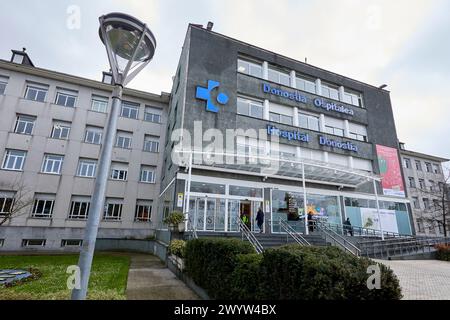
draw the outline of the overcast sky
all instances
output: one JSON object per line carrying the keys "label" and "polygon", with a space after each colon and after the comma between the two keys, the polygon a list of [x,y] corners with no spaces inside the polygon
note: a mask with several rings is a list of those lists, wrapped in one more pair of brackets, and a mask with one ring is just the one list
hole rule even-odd
{"label": "overcast sky", "polygon": [[[2,38],[0,42],[0,59],[10,59],[10,50],[25,47],[36,66],[93,79],[100,80],[102,71],[109,69],[106,53],[98,37],[98,16],[117,10],[133,15],[147,23],[157,38],[157,50],[153,60],[140,75],[130,83],[130,87],[155,93],[170,92],[172,82],[188,23],[205,24],[213,20],[215,31],[301,61],[307,57],[308,63],[376,86],[388,84],[399,138],[409,149],[450,159],[450,23],[447,16],[450,11],[450,1],[441,0],[398,0],[394,1],[326,0],[311,1],[287,0],[216,0],[212,1],[100,0],[47,0],[43,1],[21,0],[1,0],[0,5],[0,27]],[[78,10],[80,20],[76,19]]]}

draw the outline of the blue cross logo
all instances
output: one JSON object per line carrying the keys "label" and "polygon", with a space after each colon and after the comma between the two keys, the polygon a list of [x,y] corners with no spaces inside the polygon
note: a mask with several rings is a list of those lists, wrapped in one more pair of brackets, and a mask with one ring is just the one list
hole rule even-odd
{"label": "blue cross logo", "polygon": [[[196,98],[207,101],[206,108],[207,111],[218,113],[219,109],[211,100],[211,91],[215,88],[219,87],[220,83],[218,81],[208,80],[208,84],[207,88],[199,86],[197,86],[196,91]],[[223,93],[219,93],[217,97],[217,102],[222,105],[225,105],[228,101],[228,97],[227,95]]]}

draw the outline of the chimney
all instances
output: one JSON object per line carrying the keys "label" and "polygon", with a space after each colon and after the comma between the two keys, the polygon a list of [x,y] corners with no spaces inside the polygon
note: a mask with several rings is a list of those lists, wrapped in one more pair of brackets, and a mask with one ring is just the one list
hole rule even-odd
{"label": "chimney", "polygon": [[30,66],[34,67],[34,65],[30,58],[26,52],[26,47],[22,48],[22,51],[16,50],[11,50],[12,52],[12,54],[10,62],[18,64],[21,64]]}
{"label": "chimney", "polygon": [[210,21],[207,23],[207,30],[210,31],[212,30],[214,23]]}

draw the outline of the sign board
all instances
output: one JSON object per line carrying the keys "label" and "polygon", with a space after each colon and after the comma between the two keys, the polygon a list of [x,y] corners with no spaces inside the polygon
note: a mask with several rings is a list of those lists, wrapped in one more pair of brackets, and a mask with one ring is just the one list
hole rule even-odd
{"label": "sign board", "polygon": [[378,160],[379,167],[382,180],[381,182],[383,190],[383,194],[392,196],[405,197],[405,193],[398,154],[397,149],[380,145],[376,145],[377,156]]}
{"label": "sign board", "polygon": [[380,230],[380,218],[381,220],[381,227],[383,231],[398,233],[398,229],[396,217],[395,210],[380,209],[380,215],[378,216],[377,208],[360,208],[361,211],[362,227],[367,228],[373,229]]}
{"label": "sign board", "polygon": [[177,196],[177,207],[183,207],[183,193],[178,193]]}

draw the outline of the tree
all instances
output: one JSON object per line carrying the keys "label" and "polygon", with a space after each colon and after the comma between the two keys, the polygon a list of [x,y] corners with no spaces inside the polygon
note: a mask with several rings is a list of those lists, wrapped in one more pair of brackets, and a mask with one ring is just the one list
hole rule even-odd
{"label": "tree", "polygon": [[428,188],[420,188],[420,190],[423,194],[428,196],[430,201],[428,205],[421,213],[419,219],[423,222],[425,226],[433,230],[438,226],[442,226],[444,236],[447,237],[449,232],[450,222],[450,190],[449,186],[450,180],[450,169],[446,167],[445,172],[444,180],[439,182],[438,185],[434,185]]}
{"label": "tree", "polygon": [[0,213],[0,226],[1,226],[13,218],[27,213],[27,209],[33,202],[32,196],[33,192],[28,188],[24,184],[23,180],[16,180],[12,182],[0,182],[0,189],[10,191],[14,193],[14,196],[10,198],[6,197],[4,198],[3,209],[4,213]]}

